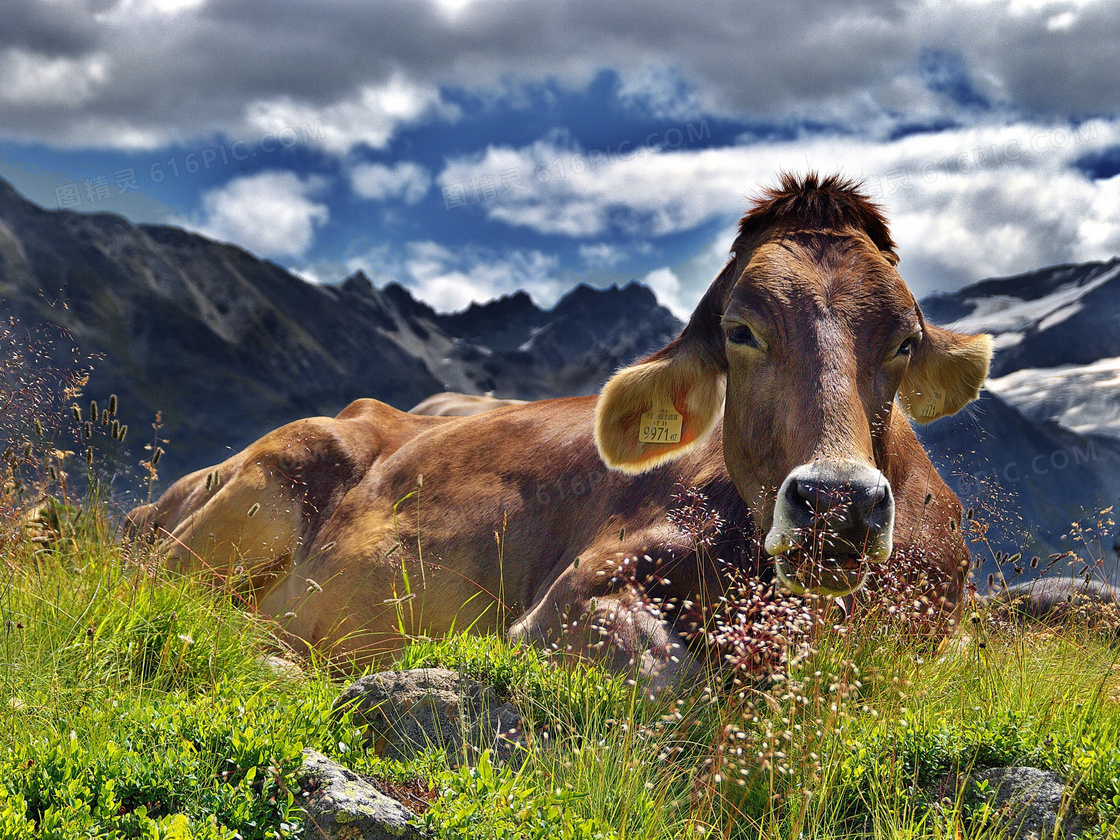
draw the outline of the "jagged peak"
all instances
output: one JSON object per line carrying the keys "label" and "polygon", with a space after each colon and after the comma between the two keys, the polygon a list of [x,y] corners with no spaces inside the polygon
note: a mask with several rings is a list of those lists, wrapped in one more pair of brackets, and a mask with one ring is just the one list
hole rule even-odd
{"label": "jagged peak", "polygon": [[365,297],[372,297],[374,292],[374,287],[373,283],[367,275],[362,270],[358,270],[344,279],[340,285],[341,290],[345,293]]}
{"label": "jagged peak", "polygon": [[381,288],[382,295],[401,313],[412,317],[422,317],[434,319],[439,317],[433,308],[425,302],[414,297],[406,287],[395,281],[391,281]]}
{"label": "jagged peak", "polygon": [[645,308],[652,308],[659,305],[655,293],[647,286],[633,279],[622,287],[614,284],[606,288],[597,288],[581,282],[564,295],[549,312],[560,313],[572,310],[577,310],[589,305],[624,305]]}
{"label": "jagged peak", "polygon": [[512,293],[503,295],[482,303],[475,301],[468,306],[465,312],[493,307],[499,307],[505,309],[538,308],[528,293],[520,289]]}
{"label": "jagged peak", "polygon": [[468,307],[452,314],[447,317],[471,319],[482,317],[490,318],[522,315],[528,313],[538,313],[544,311],[539,308],[526,291],[518,290],[510,294],[505,294],[484,302],[473,301]]}

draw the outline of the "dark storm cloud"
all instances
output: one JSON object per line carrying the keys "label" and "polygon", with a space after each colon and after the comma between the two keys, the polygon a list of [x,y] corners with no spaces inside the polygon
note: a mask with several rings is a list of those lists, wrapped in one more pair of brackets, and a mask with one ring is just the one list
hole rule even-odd
{"label": "dark storm cloud", "polygon": [[[514,0],[473,4],[456,11],[414,0],[320,4],[294,0],[219,0],[165,15],[144,2],[6,2],[0,44],[0,130],[8,137],[71,145],[155,145],[172,139],[241,130],[252,105],[287,101],[307,112],[359,101],[363,91],[402,78],[418,88],[459,87],[479,91],[515,90],[521,81],[549,77],[578,86],[604,68],[638,80],[651,68],[674,66],[695,89],[694,100],[712,113],[831,114],[858,124],[868,110],[896,110],[912,105],[947,113],[981,104],[1039,116],[1114,112],[1120,79],[1120,19],[1110,5],[963,3],[903,4],[894,2],[766,3],[654,1],[640,6],[584,0],[562,3]],[[952,78],[928,85],[930,55],[953,56]],[[971,101],[961,104],[960,91],[969,91]]]}
{"label": "dark storm cloud", "polygon": [[984,58],[982,42],[973,44],[976,66],[1004,79],[1010,99],[1031,110],[1046,114],[1089,114],[1116,113],[1120,106],[1120,15],[1114,2],[1100,2],[1087,6],[1065,23],[1060,12],[1030,16],[1024,15],[989,23],[989,28],[1001,30],[1000,48],[995,56]]}
{"label": "dark storm cloud", "polygon": [[0,50],[10,47],[20,47],[51,57],[80,55],[90,49],[97,41],[97,27],[93,15],[94,6],[83,4],[44,3],[37,0],[11,0],[2,7],[3,24],[0,28]]}

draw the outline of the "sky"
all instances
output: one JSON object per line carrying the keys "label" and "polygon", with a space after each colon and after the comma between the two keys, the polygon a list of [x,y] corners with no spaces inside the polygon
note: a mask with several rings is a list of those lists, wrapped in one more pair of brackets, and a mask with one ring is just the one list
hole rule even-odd
{"label": "sky", "polygon": [[1120,252],[1120,10],[1114,0],[931,0],[920,2],[652,0],[639,4],[587,0],[338,0],[5,0],[0,31],[0,176],[44,208],[117,213],[135,222],[179,225],[244,248],[315,282],[336,282],[361,269],[378,285],[395,280],[443,312],[523,289],[547,307],[576,284],[647,283],[678,316],[686,317],[725,260],[739,215],[782,171],[840,173],[857,180],[886,209],[901,258],[900,271],[918,296],[1059,263],[1109,259]]}

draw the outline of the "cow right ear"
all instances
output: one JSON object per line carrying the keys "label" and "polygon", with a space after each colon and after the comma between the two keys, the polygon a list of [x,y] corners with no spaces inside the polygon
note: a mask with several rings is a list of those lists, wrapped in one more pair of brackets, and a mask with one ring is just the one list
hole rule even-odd
{"label": "cow right ear", "polygon": [[993,351],[993,342],[990,334],[964,335],[925,323],[922,338],[910,360],[898,394],[901,405],[912,419],[924,424],[955,413],[977,397],[988,374]]}
{"label": "cow right ear", "polygon": [[596,408],[595,438],[601,459],[609,467],[631,474],[641,473],[686,454],[708,436],[722,416],[725,396],[727,363],[720,319],[736,275],[736,259],[733,255],[704,295],[680,336],[649,358],[619,371],[604,386]]}
{"label": "cow right ear", "polygon": [[706,438],[724,413],[724,396],[727,384],[726,365],[721,365],[698,335],[700,321],[697,312],[679,338],[646,360],[620,370],[603,387],[595,413],[595,442],[604,464],[625,473],[637,474],[684,455]]}
{"label": "cow right ear", "polygon": [[684,455],[698,445],[712,430],[723,413],[726,375],[700,348],[693,348],[683,336],[650,359],[620,370],[606,384],[599,399],[596,412],[595,439],[602,460],[609,467],[631,474],[637,474]]}

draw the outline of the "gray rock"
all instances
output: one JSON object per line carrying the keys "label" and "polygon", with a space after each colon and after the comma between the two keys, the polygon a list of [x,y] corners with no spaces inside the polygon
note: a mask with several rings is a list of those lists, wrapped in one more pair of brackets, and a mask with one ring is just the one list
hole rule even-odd
{"label": "gray rock", "polygon": [[303,669],[298,662],[280,655],[265,655],[260,658],[261,664],[279,680],[284,681],[302,682],[307,678]]}
{"label": "gray rock", "polygon": [[1075,618],[1102,628],[1111,628],[1120,634],[1120,590],[1095,579],[1085,580],[1082,576],[1052,575],[1009,585],[1002,589],[997,588],[990,595],[993,616],[1001,620],[1021,622],[1027,618],[1052,625],[1058,625]]}
{"label": "gray rock", "polygon": [[365,729],[367,742],[378,756],[403,761],[424,750],[435,747],[445,750],[452,765],[471,763],[482,750],[489,749],[497,760],[520,762],[523,751],[521,714],[514,706],[498,697],[492,688],[452,671],[433,668],[399,672],[383,672],[366,676],[349,686],[334,704],[336,710],[354,707],[354,721]]}
{"label": "gray rock", "polygon": [[420,837],[418,829],[408,823],[413,814],[396,800],[383,794],[356,774],[313,750],[305,749],[303,753],[304,762],[300,774],[301,804],[306,813],[307,827],[305,836],[314,840],[404,840]]}
{"label": "gray rock", "polygon": [[1066,787],[1057,773],[1024,766],[992,768],[972,775],[965,780],[966,794],[979,795],[978,785],[986,781],[994,792],[993,807],[1003,815],[1003,828],[1007,837],[1013,840],[1047,840],[1054,837],[1071,838],[1080,834],[1085,827],[1077,814],[1064,808]]}

